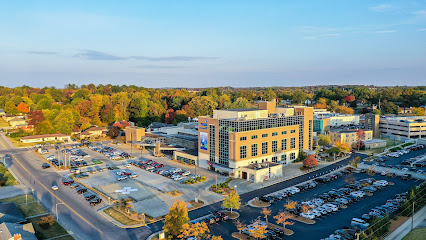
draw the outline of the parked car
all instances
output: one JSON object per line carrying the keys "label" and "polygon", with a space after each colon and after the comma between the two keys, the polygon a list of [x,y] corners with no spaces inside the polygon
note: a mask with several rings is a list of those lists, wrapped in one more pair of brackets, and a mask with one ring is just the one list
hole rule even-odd
{"label": "parked car", "polygon": [[43,163],[42,165],[42,169],[50,168],[50,164],[46,163]]}
{"label": "parked car", "polygon": [[367,229],[369,225],[368,223],[361,219],[357,218],[353,218],[351,222],[351,226],[354,227],[359,228],[363,230]]}

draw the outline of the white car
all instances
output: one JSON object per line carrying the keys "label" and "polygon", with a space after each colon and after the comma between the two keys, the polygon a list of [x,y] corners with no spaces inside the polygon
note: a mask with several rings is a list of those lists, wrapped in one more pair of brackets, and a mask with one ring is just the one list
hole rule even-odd
{"label": "white car", "polygon": [[357,191],[350,193],[350,195],[355,197],[360,198],[364,197],[365,193],[362,191]]}
{"label": "white car", "polygon": [[119,181],[124,180],[128,178],[127,176],[121,176],[116,179]]}
{"label": "white car", "polygon": [[187,176],[191,173],[188,171],[187,171],[183,173],[182,176]]}
{"label": "white car", "polygon": [[338,206],[335,205],[330,203],[326,203],[328,204],[325,204],[325,206],[331,208],[333,212],[334,211],[338,211],[339,207],[338,209]]}
{"label": "white car", "polygon": [[385,180],[380,180],[376,181],[372,184],[375,185],[379,186],[384,187],[388,185],[388,182]]}
{"label": "white car", "polygon": [[115,173],[119,176],[123,175],[124,173],[124,171],[120,170],[122,171],[118,171]]}
{"label": "white car", "polygon": [[320,208],[324,209],[329,213],[333,211],[331,207],[330,207],[325,204],[320,207]]}
{"label": "white car", "polygon": [[128,177],[133,178],[134,178],[138,177],[138,174],[132,174]]}
{"label": "white car", "polygon": [[289,189],[291,189],[297,193],[301,192],[300,191],[300,189],[296,187],[292,186],[294,187],[289,187]]}
{"label": "white car", "polygon": [[45,158],[48,160],[51,160],[55,159],[55,156],[53,155],[51,155]]}
{"label": "white car", "polygon": [[315,217],[316,216],[312,213],[301,213],[300,216],[303,217],[310,219],[314,219]]}
{"label": "white car", "polygon": [[124,166],[128,168],[130,168],[132,166],[128,163],[123,163]]}
{"label": "white car", "polygon": [[323,214],[321,212],[316,210],[317,209],[314,209],[309,212],[313,213],[316,217],[319,217]]}
{"label": "white car", "polygon": [[55,191],[59,189],[57,185],[53,185],[52,187],[53,191],[54,189]]}
{"label": "white car", "polygon": [[324,215],[329,213],[328,212],[326,209],[325,209],[321,207],[316,207],[318,208],[313,209],[319,212]]}
{"label": "white car", "polygon": [[183,177],[178,175],[178,176],[173,179],[176,181],[178,181],[183,179]]}

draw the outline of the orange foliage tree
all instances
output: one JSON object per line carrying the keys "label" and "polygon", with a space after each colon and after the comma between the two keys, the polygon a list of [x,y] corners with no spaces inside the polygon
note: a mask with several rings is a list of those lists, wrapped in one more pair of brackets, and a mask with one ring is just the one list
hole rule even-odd
{"label": "orange foliage tree", "polygon": [[17,109],[19,112],[24,113],[28,113],[29,111],[28,105],[23,102],[22,102],[18,105]]}
{"label": "orange foliage tree", "polygon": [[306,157],[303,161],[303,166],[310,168],[314,167],[319,165],[317,160],[314,155],[308,155],[308,157]]}

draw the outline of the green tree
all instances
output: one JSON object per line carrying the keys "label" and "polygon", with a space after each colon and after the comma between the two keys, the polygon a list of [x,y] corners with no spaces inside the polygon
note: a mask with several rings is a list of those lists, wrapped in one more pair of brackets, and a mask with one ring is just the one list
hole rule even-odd
{"label": "green tree", "polygon": [[54,123],[55,128],[57,132],[67,134],[71,134],[72,130],[74,126],[74,120],[73,113],[71,109],[67,109],[65,110],[61,110],[58,116],[55,118]]}
{"label": "green tree", "polygon": [[222,203],[222,206],[227,209],[230,209],[232,214],[232,212],[233,208],[234,209],[238,210],[240,208],[241,204],[240,197],[235,190],[232,190],[227,197],[225,197]]}
{"label": "green tree", "polygon": [[421,107],[415,107],[412,109],[412,113],[417,116],[424,116],[425,114],[425,108]]}
{"label": "green tree", "polygon": [[15,104],[11,101],[7,101],[4,108],[4,111],[9,114],[16,115],[18,112],[18,110]]}
{"label": "green tree", "polygon": [[380,115],[381,114],[379,109],[375,109],[371,112],[376,115]]}
{"label": "green tree", "polygon": [[35,127],[35,134],[50,134],[55,132],[55,129],[52,124],[51,121],[47,120],[44,120]]}
{"label": "green tree", "polygon": [[172,206],[170,207],[169,212],[165,217],[164,221],[164,225],[163,227],[164,231],[174,236],[178,236],[184,230],[183,226],[189,222],[188,211],[185,202],[177,200],[176,200]]}
{"label": "green tree", "polygon": [[318,143],[319,145],[324,147],[325,146],[329,146],[331,143],[331,139],[329,135],[319,135],[318,139]]}
{"label": "green tree", "polygon": [[270,101],[276,98],[276,94],[272,88],[268,88],[264,94],[264,96],[263,100]]}
{"label": "green tree", "polygon": [[191,100],[188,104],[188,114],[192,117],[196,117],[201,116],[210,115],[214,112],[212,111],[217,108],[218,104],[218,103],[214,101],[211,97],[207,96],[202,96],[200,97],[196,97]]}

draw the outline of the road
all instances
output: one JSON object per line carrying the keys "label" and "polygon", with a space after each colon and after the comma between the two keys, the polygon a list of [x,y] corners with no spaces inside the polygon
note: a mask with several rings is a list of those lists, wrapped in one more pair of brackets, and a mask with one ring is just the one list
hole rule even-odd
{"label": "road", "polygon": [[[0,137],[0,155],[8,154],[13,157],[6,160],[6,165],[41,203],[46,208],[55,214],[55,204],[63,202],[64,204],[58,205],[58,209],[60,221],[66,225],[79,238],[84,240],[89,239],[144,239],[150,234],[150,230],[146,227],[135,229],[123,229],[118,227],[111,223],[95,211],[82,197],[66,186],[62,185],[62,175],[51,169],[41,170],[42,159],[30,150],[21,148],[17,149],[1,132]],[[54,191],[50,188],[54,182],[58,183],[59,190]]]}

